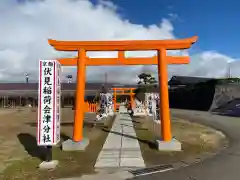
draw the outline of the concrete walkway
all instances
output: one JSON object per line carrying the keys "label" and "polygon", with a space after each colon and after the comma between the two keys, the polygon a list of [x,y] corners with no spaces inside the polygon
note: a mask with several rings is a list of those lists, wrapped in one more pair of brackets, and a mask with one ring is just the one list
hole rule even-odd
{"label": "concrete walkway", "polygon": [[115,168],[119,167],[128,168],[145,167],[145,165],[141,152],[138,140],[137,140],[135,131],[133,127],[132,119],[129,115],[125,113],[126,109],[122,106],[121,106],[114,122],[112,128],[98,157],[97,161],[95,165],[95,168]]}

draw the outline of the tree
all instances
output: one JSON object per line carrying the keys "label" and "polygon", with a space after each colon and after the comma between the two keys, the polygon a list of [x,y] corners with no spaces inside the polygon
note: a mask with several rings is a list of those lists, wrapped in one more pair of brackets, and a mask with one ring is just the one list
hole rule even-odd
{"label": "tree", "polygon": [[139,80],[138,83],[139,84],[143,84],[147,85],[148,84],[153,85],[151,84],[156,84],[157,82],[155,78],[156,77],[154,77],[150,74],[144,73],[142,73],[138,75]]}
{"label": "tree", "polygon": [[139,93],[143,93],[150,92],[155,88],[157,87],[157,82],[155,78],[155,77],[150,74],[144,73],[142,73],[138,75],[139,81],[138,80],[138,85],[139,85],[137,89],[134,90],[135,95],[136,97]]}

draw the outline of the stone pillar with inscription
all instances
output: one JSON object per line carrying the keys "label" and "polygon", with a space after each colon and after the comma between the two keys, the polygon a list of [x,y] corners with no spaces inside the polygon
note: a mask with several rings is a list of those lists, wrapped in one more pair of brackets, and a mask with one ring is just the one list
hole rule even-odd
{"label": "stone pillar with inscription", "polygon": [[43,146],[45,150],[45,160],[39,166],[39,168],[44,169],[52,169],[56,167],[59,161],[52,161],[52,146],[57,145],[60,141],[60,120],[61,98],[61,84],[60,80],[61,66],[59,62],[55,60],[39,60],[39,81],[38,114],[37,142],[38,146]]}

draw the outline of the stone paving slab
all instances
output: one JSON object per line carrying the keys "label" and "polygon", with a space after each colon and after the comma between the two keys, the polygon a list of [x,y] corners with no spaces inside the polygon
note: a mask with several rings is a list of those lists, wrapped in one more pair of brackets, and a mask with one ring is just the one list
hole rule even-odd
{"label": "stone paving slab", "polygon": [[117,141],[111,140],[113,141],[109,141],[104,145],[107,145],[103,147],[102,150],[112,150],[119,149],[120,151],[121,147],[121,140]]}
{"label": "stone paving slab", "polygon": [[121,119],[120,123],[125,124],[132,124],[130,123],[128,122],[132,122],[132,120],[126,119]]}
{"label": "stone paving slab", "polygon": [[[123,129],[122,131],[122,127],[118,127],[120,128],[112,128],[110,132],[110,134],[114,134],[119,136],[119,133],[122,133]],[[116,133],[117,131],[117,135]],[[119,124],[119,126],[120,126],[120,125]]]}
{"label": "stone paving slab", "polygon": [[139,145],[139,143],[137,143],[134,141],[127,141],[129,142],[125,141],[122,143],[122,149],[127,149],[125,150],[130,149],[138,149]]}
{"label": "stone paving slab", "polygon": [[[122,118],[124,120],[129,120],[129,122],[132,122],[132,118],[127,114],[120,114],[119,117],[121,119]],[[120,120],[120,121],[121,121],[122,120]]]}
{"label": "stone paving slab", "polygon": [[113,150],[113,151],[117,149],[119,149],[120,151],[121,147],[121,142],[117,143],[116,142],[114,143],[115,142],[110,143],[110,142],[107,144],[105,145],[111,144],[108,146],[103,148],[103,150]]}
{"label": "stone paving slab", "polygon": [[136,140],[137,136],[136,138],[136,133],[134,132],[127,132],[129,133],[123,132],[123,137],[128,137],[135,138]]}
{"label": "stone paving slab", "polygon": [[120,162],[120,166],[123,167],[141,167],[141,168],[145,167],[145,164],[143,159],[139,157],[140,158],[121,158]]}
{"label": "stone paving slab", "polygon": [[120,162],[119,158],[109,158],[103,159],[105,158],[99,158],[99,159],[95,165],[95,168],[102,168],[115,167],[119,167]]}
{"label": "stone paving slab", "polygon": [[110,147],[114,145],[113,143],[117,144],[119,144],[115,142],[119,142],[120,143],[122,139],[123,138],[115,137],[117,138],[111,137],[108,138],[110,139],[107,139],[103,147],[104,150],[106,146],[106,148],[109,147]]}
{"label": "stone paving slab", "polygon": [[124,133],[123,137],[122,138],[122,142],[126,142],[124,141],[129,142],[134,142],[138,144],[139,144],[137,140],[136,134],[132,133],[130,134]]}
{"label": "stone paving slab", "polygon": [[122,133],[133,133],[131,134],[135,133],[135,129],[134,131],[133,127],[123,127],[123,129]]}
{"label": "stone paving slab", "polygon": [[121,142],[121,138],[122,140],[121,135],[113,133],[109,133],[109,137],[107,138],[103,147],[103,150],[105,145],[106,147],[109,142],[115,142],[115,144],[117,140],[117,142]]}
{"label": "stone paving slab", "polygon": [[119,158],[120,154],[120,153],[119,149],[115,149],[117,150],[105,151],[101,151],[99,155],[99,159],[104,159],[115,158]]}
{"label": "stone paving slab", "polygon": [[123,150],[119,153],[121,154],[121,158],[137,158],[142,157],[141,151],[137,150]]}

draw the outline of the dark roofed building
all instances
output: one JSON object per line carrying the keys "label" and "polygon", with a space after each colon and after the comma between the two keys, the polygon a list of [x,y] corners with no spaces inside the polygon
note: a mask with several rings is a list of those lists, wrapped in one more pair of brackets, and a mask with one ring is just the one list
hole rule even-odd
{"label": "dark roofed building", "polygon": [[[196,77],[184,76],[174,76],[168,81],[168,85],[171,87],[168,89],[173,90],[179,87],[181,87],[195,85],[199,83],[202,83],[207,82],[212,80],[216,80],[213,78]],[[141,93],[137,93],[135,97],[139,100],[142,101],[144,101],[145,97],[144,92],[139,92]],[[159,90],[159,86],[151,88],[151,92],[155,93],[159,93],[160,89]]]}
{"label": "dark roofed building", "polygon": [[198,77],[182,76],[174,76],[169,80],[168,85],[171,87],[176,87],[183,86],[194,85],[200,83],[206,82],[209,81],[214,80],[214,78],[210,78]]}

